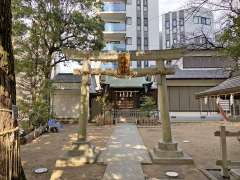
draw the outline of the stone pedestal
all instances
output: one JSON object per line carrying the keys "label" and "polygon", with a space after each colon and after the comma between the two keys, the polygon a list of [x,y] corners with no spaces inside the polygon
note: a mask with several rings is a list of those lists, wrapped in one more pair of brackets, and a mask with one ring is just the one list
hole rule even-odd
{"label": "stone pedestal", "polygon": [[57,161],[56,164],[57,167],[67,167],[65,166],[72,167],[76,167],[89,163],[94,163],[96,160],[99,153],[91,143],[87,141],[80,141],[82,142],[77,142],[73,143],[73,145],[72,149],[67,152],[64,156],[64,157]]}
{"label": "stone pedestal", "polygon": [[166,164],[193,164],[193,159],[182,151],[182,150],[178,148],[178,144],[175,142],[167,143],[163,142],[159,142],[157,146],[151,150],[150,151],[150,155],[152,159],[153,163]]}
{"label": "stone pedestal", "polygon": [[231,169],[230,174],[230,180],[240,180],[240,169]]}

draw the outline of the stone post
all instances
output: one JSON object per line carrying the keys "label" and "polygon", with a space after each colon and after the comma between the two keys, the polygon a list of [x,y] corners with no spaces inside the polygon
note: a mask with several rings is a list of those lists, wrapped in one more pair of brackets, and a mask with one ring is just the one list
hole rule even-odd
{"label": "stone post", "polygon": [[[158,109],[160,112],[160,116],[159,116],[162,123],[162,141],[158,142],[157,146],[150,150],[150,154],[153,162],[155,163],[166,164],[192,164],[193,162],[192,158],[187,155],[181,151],[178,147],[178,146],[177,142],[173,142],[172,137],[171,129],[171,125],[169,113],[169,106],[167,89],[166,76],[165,74],[162,74],[157,77],[157,83],[158,91],[157,89],[158,97]],[[164,61],[162,60],[157,62],[157,66],[161,69],[165,69]]]}
{"label": "stone post", "polygon": [[[87,127],[89,115],[89,75],[88,73],[84,73],[82,74],[81,79],[81,85],[80,89],[81,93],[80,98],[80,107],[79,122],[78,139],[79,142],[86,141],[87,133]],[[82,68],[82,70],[83,72],[88,72],[89,70],[89,63],[88,61],[84,61]]]}
{"label": "stone post", "polygon": [[95,162],[98,153],[95,148],[95,146],[90,143],[87,139],[87,128],[89,116],[89,87],[90,81],[89,83],[90,71],[90,61],[88,60],[84,60],[83,65],[81,70],[81,76],[80,97],[80,102],[79,125],[77,141],[73,142],[73,146],[71,150],[69,150],[67,154],[62,160],[58,162],[58,165],[61,166],[67,163],[71,164],[73,166],[80,166],[86,163],[91,163]]}
{"label": "stone post", "polygon": [[[165,75],[162,74],[157,76],[157,91],[158,103],[159,119],[162,123],[162,136],[163,142],[167,143],[171,143],[172,142],[171,125],[169,113],[169,106],[167,88],[166,75]],[[161,61],[157,61],[157,64],[158,68],[164,69],[165,67],[164,61],[163,60]]]}
{"label": "stone post", "polygon": [[[167,75],[159,75],[157,82],[158,103],[158,109],[160,113],[160,116],[162,124],[162,132],[163,142],[167,143],[171,143],[172,142],[171,125],[169,113],[169,106],[167,89],[166,76]],[[163,62],[162,60],[161,62]]]}

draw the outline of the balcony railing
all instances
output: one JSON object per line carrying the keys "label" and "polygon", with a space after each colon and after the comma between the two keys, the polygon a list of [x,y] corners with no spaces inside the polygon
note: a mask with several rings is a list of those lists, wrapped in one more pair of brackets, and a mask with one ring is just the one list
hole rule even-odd
{"label": "balcony railing", "polygon": [[126,25],[123,23],[105,23],[105,31],[126,31]]}
{"label": "balcony railing", "polygon": [[103,10],[104,11],[108,12],[108,11],[112,12],[125,11],[126,11],[126,7],[125,4],[121,3],[104,3]]}
{"label": "balcony railing", "polygon": [[126,45],[124,44],[119,44],[107,43],[104,49],[102,50],[105,51],[125,51],[126,49]]}

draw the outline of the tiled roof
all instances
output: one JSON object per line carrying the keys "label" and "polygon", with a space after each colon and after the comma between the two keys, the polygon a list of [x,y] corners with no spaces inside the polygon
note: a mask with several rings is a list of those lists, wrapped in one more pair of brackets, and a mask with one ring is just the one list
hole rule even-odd
{"label": "tiled roof", "polygon": [[225,79],[229,77],[229,72],[227,72],[222,69],[210,69],[186,70],[176,69],[176,71],[174,75],[167,75],[167,79]]}
{"label": "tiled roof", "polygon": [[81,81],[81,76],[72,74],[73,73],[60,73],[56,75],[55,75],[53,79],[52,80],[56,83],[80,83]]}
{"label": "tiled roof", "polygon": [[[81,81],[81,76],[72,74],[73,73],[60,73],[58,74],[52,79],[54,83],[80,83]],[[96,86],[97,88],[95,76],[92,76],[91,78],[90,89],[90,93],[96,93]]]}
{"label": "tiled roof", "polygon": [[201,97],[213,95],[232,94],[230,93],[240,93],[240,76],[236,76],[231,78],[230,78],[226,80],[218,85],[205,91],[201,92],[195,95],[198,97]]}

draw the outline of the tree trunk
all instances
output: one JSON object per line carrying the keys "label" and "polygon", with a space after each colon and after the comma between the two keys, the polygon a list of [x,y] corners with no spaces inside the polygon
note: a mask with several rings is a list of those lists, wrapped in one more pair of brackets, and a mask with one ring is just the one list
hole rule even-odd
{"label": "tree trunk", "polygon": [[11,112],[12,106],[16,104],[16,90],[14,68],[14,61],[12,44],[11,37],[12,20],[11,5],[11,0],[0,0],[0,179],[10,179],[8,180],[16,179],[20,179],[21,166],[19,154],[18,131],[8,132],[6,131],[13,130],[17,125],[17,121],[13,121]]}

